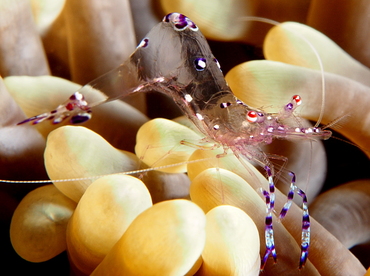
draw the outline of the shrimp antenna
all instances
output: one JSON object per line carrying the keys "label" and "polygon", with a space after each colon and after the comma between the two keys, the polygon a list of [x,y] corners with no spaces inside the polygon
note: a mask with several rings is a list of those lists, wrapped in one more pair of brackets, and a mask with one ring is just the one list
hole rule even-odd
{"label": "shrimp antenna", "polygon": [[[314,127],[318,127],[320,124],[322,120],[324,112],[325,107],[325,103],[326,91],[325,84],[324,67],[321,58],[318,52],[312,43],[305,37],[301,34],[289,29],[287,30],[292,33],[307,43],[307,44],[311,49],[317,59],[320,70],[321,77],[322,95],[320,111],[320,114],[318,119]],[[256,16],[244,16],[238,19],[241,21],[253,21],[260,22],[273,25],[276,26],[280,25],[281,23],[277,21],[265,18]]]}
{"label": "shrimp antenna", "polygon": [[56,183],[65,182],[80,181],[96,179],[110,175],[130,175],[146,173],[152,171],[158,170],[165,169],[178,166],[180,165],[189,164],[205,161],[207,161],[212,159],[215,157],[207,157],[209,158],[205,158],[193,160],[160,166],[147,168],[143,169],[134,170],[126,172],[111,173],[102,175],[84,177],[76,178],[61,179],[51,180],[6,180],[0,179],[0,183],[6,183],[27,184],[37,184]]}

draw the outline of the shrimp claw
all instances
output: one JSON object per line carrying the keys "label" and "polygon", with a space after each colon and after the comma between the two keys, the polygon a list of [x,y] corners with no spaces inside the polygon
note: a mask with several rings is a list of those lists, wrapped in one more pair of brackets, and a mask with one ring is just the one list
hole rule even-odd
{"label": "shrimp claw", "polygon": [[18,125],[24,124],[30,122],[34,125],[42,122],[46,120],[52,120],[52,124],[58,124],[65,120],[66,118],[71,117],[70,122],[73,124],[83,123],[91,118],[91,111],[89,106],[83,95],[77,91],[69,97],[67,101],[60,105],[55,109],[49,112],[34,116],[22,121],[17,124]]}

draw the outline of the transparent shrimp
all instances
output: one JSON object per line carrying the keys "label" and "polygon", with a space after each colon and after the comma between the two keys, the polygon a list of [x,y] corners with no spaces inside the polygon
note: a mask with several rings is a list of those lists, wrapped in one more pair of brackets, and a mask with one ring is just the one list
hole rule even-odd
{"label": "transparent shrimp", "polygon": [[[317,126],[313,127],[303,127],[299,125],[291,125],[286,123],[287,119],[294,117],[293,113],[302,102],[301,96],[295,95],[276,113],[267,113],[262,110],[250,107],[235,97],[225,80],[219,64],[213,55],[204,37],[198,29],[197,25],[184,15],[176,13],[171,13],[164,17],[163,22],[154,27],[141,42],[129,59],[117,68],[87,84],[77,91],[65,102],[52,111],[29,118],[18,124],[28,123],[37,124],[50,119],[52,123],[57,124],[69,118],[72,124],[82,123],[90,119],[92,115],[92,108],[96,106],[131,94],[156,91],[169,95],[206,138],[207,142],[211,142],[223,148],[225,152],[231,151],[242,163],[253,161],[264,169],[267,175],[269,187],[262,192],[266,203],[265,238],[266,250],[261,261],[261,271],[271,255],[276,262],[277,255],[275,247],[272,215],[275,210],[275,197],[274,168],[269,155],[264,152],[261,147],[270,144],[275,138],[284,139],[325,140],[331,136],[331,132]],[[307,201],[304,191],[298,188],[295,183],[295,174],[290,172],[291,182],[286,203],[280,213],[280,218],[285,217],[292,203],[293,196],[296,192],[303,200],[303,209],[300,268],[304,266],[307,260],[310,241],[310,225]],[[157,45],[153,43],[156,37],[161,37],[161,41],[170,42]],[[140,170],[132,173],[141,173],[147,170]]]}

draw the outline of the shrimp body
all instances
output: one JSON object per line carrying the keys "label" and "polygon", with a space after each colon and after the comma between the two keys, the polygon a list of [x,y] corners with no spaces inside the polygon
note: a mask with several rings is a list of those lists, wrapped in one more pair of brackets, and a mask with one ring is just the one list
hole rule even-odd
{"label": "shrimp body", "polygon": [[[80,123],[91,118],[91,107],[131,94],[154,90],[169,95],[209,141],[213,141],[224,148],[225,152],[230,149],[239,160],[254,161],[265,169],[269,183],[269,189],[263,191],[267,208],[265,234],[266,251],[262,259],[261,270],[271,254],[276,262],[276,254],[273,235],[272,213],[274,209],[275,198],[274,171],[268,155],[262,150],[262,146],[270,143],[275,139],[327,139],[331,136],[331,132],[318,127],[306,128],[289,123],[294,111],[301,103],[301,99],[298,95],[294,95],[291,100],[276,113],[267,113],[261,110],[250,107],[235,97],[225,80],[218,61],[213,55],[205,38],[198,29],[197,25],[184,15],[176,13],[171,13],[164,17],[163,21],[153,28],[141,42],[130,58],[117,68],[84,86],[55,110],[25,120],[19,124],[30,122],[34,124],[47,120],[58,123],[69,117],[72,123]],[[303,200],[303,212],[300,267],[304,266],[307,259],[310,240],[310,224],[306,197],[304,192],[295,185],[295,174],[290,172],[292,179],[288,199],[280,214],[280,218],[284,217],[290,207],[295,191]],[[94,102],[89,99],[89,92],[92,88],[105,95]]]}

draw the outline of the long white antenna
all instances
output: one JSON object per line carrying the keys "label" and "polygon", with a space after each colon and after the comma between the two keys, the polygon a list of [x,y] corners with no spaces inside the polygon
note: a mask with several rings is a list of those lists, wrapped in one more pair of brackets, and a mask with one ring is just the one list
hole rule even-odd
{"label": "long white antenna", "polygon": [[78,178],[63,179],[49,180],[4,180],[0,179],[0,183],[7,183],[28,184],[35,184],[56,183],[65,182],[80,181],[96,179],[110,175],[130,175],[144,173],[152,171],[157,170],[165,169],[182,165],[195,163],[210,160],[215,158],[217,157],[207,157],[209,158],[205,158],[199,159],[183,162],[172,164],[155,167],[124,172],[113,173],[95,176],[91,176]]}
{"label": "long white antenna", "polygon": [[[307,43],[307,44],[311,49],[315,56],[318,62],[320,70],[321,75],[322,95],[320,113],[319,117],[314,127],[318,127],[322,120],[325,106],[325,102],[326,92],[325,84],[324,67],[321,58],[318,52],[312,43],[305,37],[301,34],[294,31],[288,29],[288,31],[293,33]],[[240,18],[241,21],[255,21],[270,24],[276,26],[280,25],[281,23],[280,22],[265,18],[261,17],[253,16],[245,16]]]}

